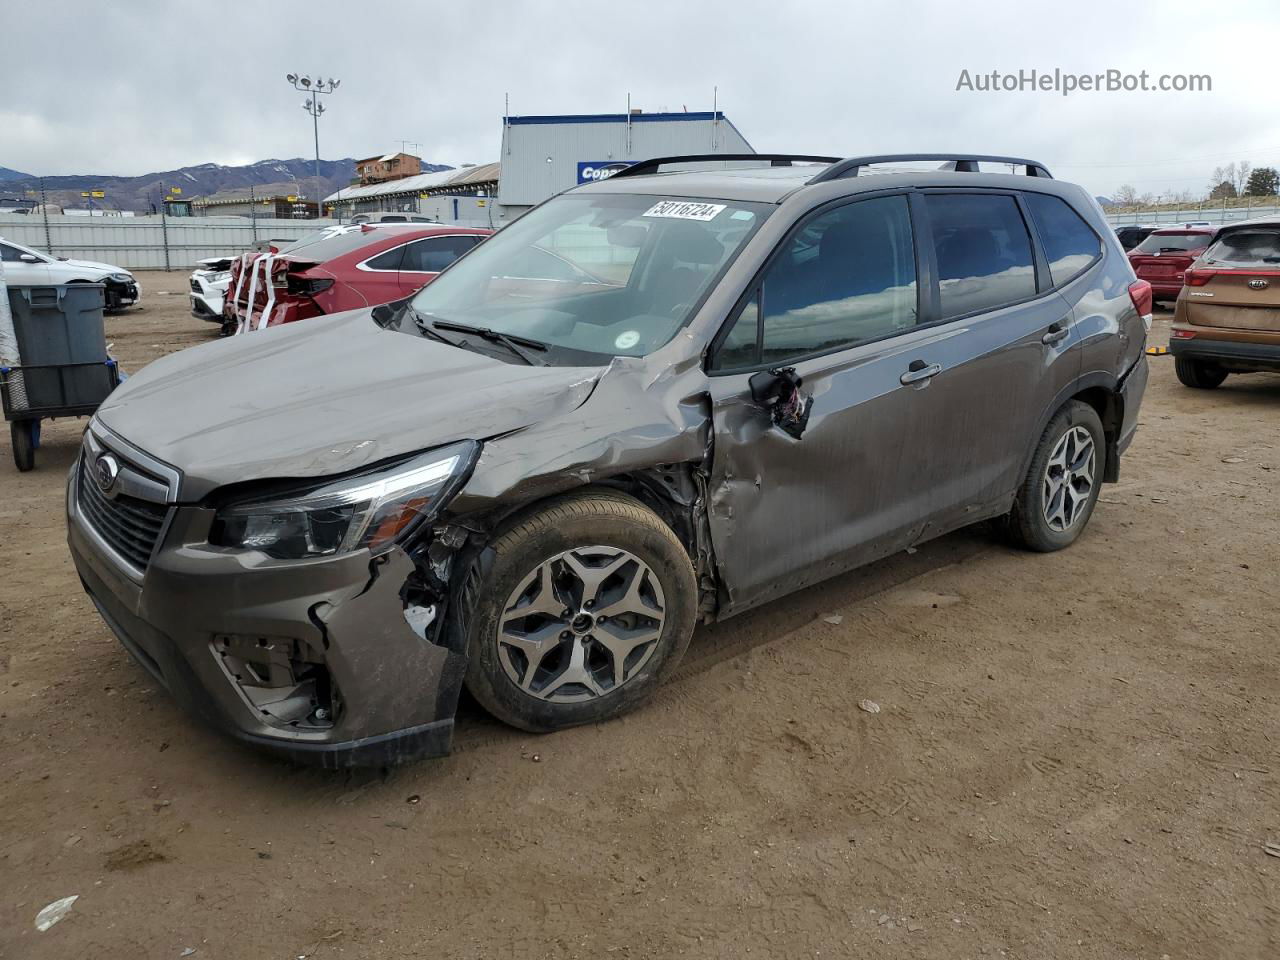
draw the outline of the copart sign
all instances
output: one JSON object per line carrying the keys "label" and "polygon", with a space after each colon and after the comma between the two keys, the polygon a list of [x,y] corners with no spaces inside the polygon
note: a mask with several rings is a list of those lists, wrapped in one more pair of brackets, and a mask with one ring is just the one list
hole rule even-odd
{"label": "copart sign", "polygon": [[577,184],[585,183],[607,179],[631,164],[627,162],[609,161],[586,161],[577,163]]}

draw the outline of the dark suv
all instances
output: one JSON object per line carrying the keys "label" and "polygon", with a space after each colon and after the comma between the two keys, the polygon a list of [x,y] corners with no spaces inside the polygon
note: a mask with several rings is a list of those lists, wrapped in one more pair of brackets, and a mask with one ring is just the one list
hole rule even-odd
{"label": "dark suv", "polygon": [[[327,764],[383,763],[448,751],[461,686],[498,717],[532,732],[601,720],[638,705],[677,666],[695,628],[974,522],[997,517],[1030,550],[1058,550],[1078,538],[1133,435],[1147,376],[1144,346],[1152,302],[1096,204],[1081,188],[1052,179],[1041,163],[1007,158],[923,155],[843,159],[770,155],[655,159],[554,197],[476,247],[410,299],[189,349],[154,362],[112,393],[91,423],[68,489],[69,545],[88,593],[130,653],[186,706],[242,740]],[[944,169],[871,174],[875,165],[944,161]],[[980,173],[981,162],[1019,165],[1028,175]]]}

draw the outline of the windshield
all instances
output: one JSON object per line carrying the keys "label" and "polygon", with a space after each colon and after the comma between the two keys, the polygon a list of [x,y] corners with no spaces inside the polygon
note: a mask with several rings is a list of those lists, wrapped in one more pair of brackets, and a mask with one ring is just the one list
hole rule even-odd
{"label": "windshield", "polygon": [[1227,234],[1211,247],[1206,256],[1207,262],[1251,266],[1280,264],[1280,228],[1269,230],[1241,230]]}
{"label": "windshield", "polygon": [[646,195],[569,194],[552,199],[495,234],[425,287],[412,300],[413,308],[431,320],[464,324],[565,349],[603,355],[642,356],[665,344],[688,319],[694,308],[772,208],[771,204],[694,200]]}
{"label": "windshield", "polygon": [[1168,250],[1186,251],[1204,247],[1208,244],[1210,233],[1181,233],[1177,234],[1157,233],[1152,233],[1135,248],[1133,252],[1141,254],[1155,254]]}

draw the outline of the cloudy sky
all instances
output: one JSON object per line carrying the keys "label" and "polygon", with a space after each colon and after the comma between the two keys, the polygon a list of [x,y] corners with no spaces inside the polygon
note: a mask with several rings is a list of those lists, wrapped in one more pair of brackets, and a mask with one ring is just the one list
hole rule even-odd
{"label": "cloudy sky", "polygon": [[[505,94],[514,114],[621,112],[630,92],[633,105],[648,110],[710,109],[715,86],[721,107],[757,150],[842,154],[961,150],[1029,156],[1102,195],[1127,182],[1143,192],[1203,191],[1212,168],[1232,160],[1280,166],[1280,123],[1273,57],[1280,46],[1280,6],[1272,0],[1223,4],[1085,2],[1045,5],[993,2],[706,0],[649,0],[644,4],[494,0],[475,4],[429,0],[245,3],[240,0],[63,0],[40,3],[0,0],[0,28],[11,34],[0,63],[0,165],[35,174],[135,174],[206,162],[231,164],[312,154],[310,121],[284,75],[292,70],[342,79],[321,124],[321,152],[326,159],[397,150],[401,139],[419,142],[423,158],[451,164],[497,160]],[[1069,73],[1209,74],[1212,92],[958,92],[961,75],[1056,69]],[[13,43],[19,33],[40,39]]]}

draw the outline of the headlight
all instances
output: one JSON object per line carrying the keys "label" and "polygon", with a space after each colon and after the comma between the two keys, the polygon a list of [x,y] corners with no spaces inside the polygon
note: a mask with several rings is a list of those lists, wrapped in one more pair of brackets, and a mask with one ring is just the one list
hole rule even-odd
{"label": "headlight", "polygon": [[474,441],[463,441],[393,466],[331,482],[295,496],[237,502],[218,511],[210,540],[216,545],[256,550],[278,559],[298,559],[339,554],[365,548],[375,554],[383,552],[436,515],[469,474],[481,446]]}
{"label": "headlight", "polygon": [[231,273],[230,269],[229,270],[216,272],[206,277],[206,280],[211,283],[215,283],[227,280],[229,280]]}
{"label": "headlight", "polygon": [[126,283],[132,282],[134,278],[131,274],[125,273],[111,273],[108,278],[117,282]]}

